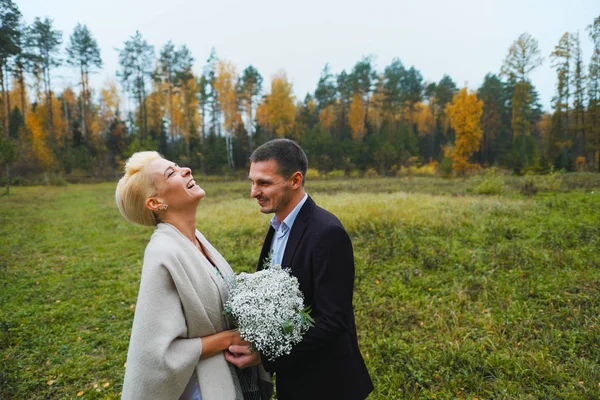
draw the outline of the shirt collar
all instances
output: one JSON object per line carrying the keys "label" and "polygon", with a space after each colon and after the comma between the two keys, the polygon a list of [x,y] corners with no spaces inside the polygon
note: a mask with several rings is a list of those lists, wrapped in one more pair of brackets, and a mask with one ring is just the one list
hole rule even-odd
{"label": "shirt collar", "polygon": [[288,215],[282,222],[274,214],[272,217],[270,222],[272,227],[277,231],[282,224],[289,229],[291,229],[298,214],[300,210],[308,198],[308,194],[305,194],[301,200],[296,206]]}

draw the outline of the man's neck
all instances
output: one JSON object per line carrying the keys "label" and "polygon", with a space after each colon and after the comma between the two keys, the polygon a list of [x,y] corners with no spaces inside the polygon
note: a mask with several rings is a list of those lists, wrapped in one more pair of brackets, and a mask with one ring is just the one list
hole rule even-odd
{"label": "man's neck", "polygon": [[306,193],[305,192],[303,188],[293,195],[293,196],[287,207],[285,209],[275,213],[276,218],[280,221],[283,222],[284,220],[300,202],[304,197]]}

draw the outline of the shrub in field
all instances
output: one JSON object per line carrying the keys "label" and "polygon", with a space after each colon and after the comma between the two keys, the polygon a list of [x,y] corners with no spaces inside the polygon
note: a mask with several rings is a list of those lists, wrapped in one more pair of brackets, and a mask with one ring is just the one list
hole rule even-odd
{"label": "shrub in field", "polygon": [[593,190],[600,187],[600,173],[584,172],[578,172],[576,173],[560,174],[561,182],[560,189],[564,190],[565,189],[570,190],[574,189],[578,189]]}
{"label": "shrub in field", "polygon": [[581,156],[578,156],[576,159],[576,167],[577,171],[582,172],[587,170],[586,160],[585,157]]}
{"label": "shrub in field", "polygon": [[503,194],[505,187],[504,179],[501,174],[499,174],[496,168],[493,167],[485,170],[483,174],[476,177],[473,180],[476,184],[473,190],[473,192],[477,194],[494,195]]}
{"label": "shrub in field", "polygon": [[315,179],[319,179],[321,176],[320,172],[316,169],[312,168],[308,168],[306,174],[306,179],[311,180]]}
{"label": "shrub in field", "polygon": [[536,185],[535,178],[532,176],[526,176],[525,179],[521,185],[520,184],[519,192],[524,195],[528,196],[532,196],[536,194],[538,190],[537,186]]}
{"label": "shrub in field", "polygon": [[353,178],[357,178],[360,177],[360,171],[357,169],[353,169],[349,172],[348,176]]}
{"label": "shrub in field", "polygon": [[373,168],[370,168],[365,171],[365,177],[371,178],[378,177],[378,175],[377,171]]}
{"label": "shrub in field", "polygon": [[539,182],[539,186],[545,190],[552,191],[559,191],[562,185],[563,175],[559,172],[553,169],[549,174],[542,177]]}
{"label": "shrub in field", "polygon": [[52,173],[54,174],[45,174],[44,177],[44,182],[46,185],[50,185],[54,186],[63,187],[68,185],[68,183],[60,174],[56,174]]}
{"label": "shrub in field", "polygon": [[343,170],[339,169],[335,169],[329,172],[325,175],[329,178],[341,178],[345,176],[345,172]]}
{"label": "shrub in field", "polygon": [[452,165],[452,159],[449,157],[445,157],[442,161],[439,168],[441,173],[442,177],[447,178],[451,177],[453,172]]}
{"label": "shrub in field", "polygon": [[397,176],[402,177],[407,176],[430,177],[435,177],[438,172],[438,168],[439,164],[434,161],[432,162],[421,166],[413,165],[407,167],[401,166],[399,170],[396,173]]}

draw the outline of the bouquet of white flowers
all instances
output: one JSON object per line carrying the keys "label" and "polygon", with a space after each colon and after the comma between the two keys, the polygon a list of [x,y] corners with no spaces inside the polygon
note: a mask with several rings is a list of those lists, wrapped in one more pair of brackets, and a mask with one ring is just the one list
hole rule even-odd
{"label": "bouquet of white flowers", "polygon": [[241,337],[252,344],[253,348],[259,351],[271,361],[284,354],[289,354],[293,346],[300,342],[303,336],[314,322],[309,314],[310,310],[304,307],[303,295],[299,288],[298,280],[280,265],[267,262],[265,269],[254,273],[240,273],[230,284],[230,296],[224,307],[226,314],[232,317],[239,331]]}

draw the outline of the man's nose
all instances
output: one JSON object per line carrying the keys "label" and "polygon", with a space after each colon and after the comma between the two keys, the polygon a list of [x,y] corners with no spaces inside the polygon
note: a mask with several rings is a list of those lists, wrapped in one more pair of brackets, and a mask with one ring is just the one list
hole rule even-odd
{"label": "man's nose", "polygon": [[254,184],[252,184],[251,189],[251,197],[253,198],[257,197],[259,192],[258,187]]}

